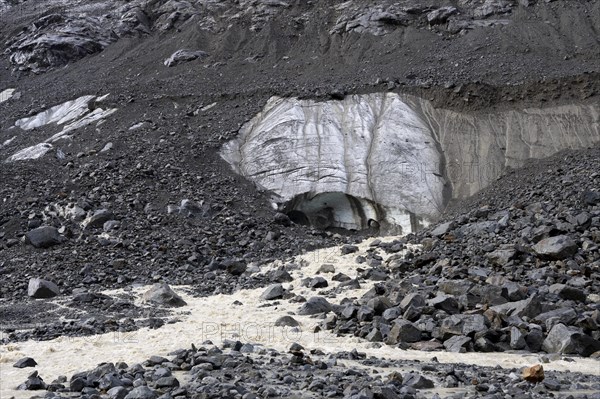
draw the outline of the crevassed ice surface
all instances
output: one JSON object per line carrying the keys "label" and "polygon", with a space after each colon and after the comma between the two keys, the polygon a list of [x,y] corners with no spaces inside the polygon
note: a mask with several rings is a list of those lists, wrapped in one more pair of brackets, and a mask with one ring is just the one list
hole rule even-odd
{"label": "crevassed ice surface", "polygon": [[221,155],[239,173],[281,196],[281,202],[291,201],[301,195],[309,199],[299,204],[295,209],[318,208],[310,199],[322,193],[340,192],[354,197],[364,208],[356,212],[338,200],[339,211],[335,212],[336,225],[343,227],[364,227],[364,216],[400,227],[404,232],[416,229],[415,216],[421,224],[436,219],[450,198],[463,198],[475,193],[497,179],[507,167],[521,167],[526,159],[547,157],[563,149],[585,148],[600,143],[600,106],[596,104],[574,104],[544,108],[533,108],[494,112],[462,113],[434,108],[427,100],[393,93],[375,93],[349,96],[340,101],[319,102],[294,98],[271,98],[260,113],[242,127],[238,136],[223,147]]}

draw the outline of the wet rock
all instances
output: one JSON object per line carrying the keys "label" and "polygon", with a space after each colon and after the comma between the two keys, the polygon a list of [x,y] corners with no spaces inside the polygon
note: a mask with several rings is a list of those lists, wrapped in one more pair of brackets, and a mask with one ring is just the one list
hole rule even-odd
{"label": "wet rock", "polygon": [[28,296],[34,298],[51,298],[56,296],[60,294],[60,291],[57,285],[50,281],[45,280],[37,278],[33,278],[29,280],[28,289]]}
{"label": "wet rock", "polygon": [[270,300],[279,299],[283,297],[286,292],[286,291],[281,284],[274,284],[267,287],[267,288],[260,297],[263,300]]}
{"label": "wet rock", "polygon": [[595,352],[600,350],[600,341],[597,340],[588,335],[584,334],[580,329],[573,327],[568,327],[561,323],[557,324],[551,329],[543,343],[542,349],[548,353],[553,353],[576,354],[587,357]]}
{"label": "wet rock", "polygon": [[525,368],[522,373],[522,378],[526,381],[530,382],[535,383],[543,381],[545,377],[544,372],[543,366],[540,364]]}
{"label": "wet rock", "polygon": [[298,315],[311,315],[321,313],[326,313],[332,310],[332,306],[325,298],[321,297],[312,297],[298,309]]}
{"label": "wet rock", "polygon": [[177,65],[183,62],[188,62],[199,58],[208,56],[207,52],[201,51],[193,51],[184,49],[180,49],[175,52],[168,58],[164,61],[164,65],[168,67],[172,67]]}
{"label": "wet rock", "polygon": [[165,283],[157,283],[152,286],[149,290],[144,293],[142,298],[144,302],[150,303],[161,306],[174,307],[182,307],[188,304]]}
{"label": "wet rock", "polygon": [[37,363],[34,359],[29,357],[25,357],[18,360],[13,366],[13,367],[18,368],[36,367]]}
{"label": "wet rock", "polygon": [[61,236],[57,228],[49,226],[41,226],[30,231],[25,235],[27,243],[37,248],[48,248],[52,246],[60,244],[64,241],[64,237]]}
{"label": "wet rock", "polygon": [[569,237],[565,235],[560,235],[558,236],[550,237],[543,239],[533,246],[533,249],[538,256],[543,259],[554,260],[558,260],[567,258],[577,253],[578,248],[576,243]]}

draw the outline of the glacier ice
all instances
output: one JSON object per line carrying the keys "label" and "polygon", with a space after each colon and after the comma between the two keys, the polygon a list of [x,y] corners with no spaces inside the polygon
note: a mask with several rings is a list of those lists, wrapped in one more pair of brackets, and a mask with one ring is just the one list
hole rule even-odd
{"label": "glacier ice", "polygon": [[295,98],[270,98],[260,113],[240,128],[239,136],[222,146],[221,155],[237,172],[277,195],[276,206],[297,221],[321,227],[367,228],[374,220],[389,232],[411,232],[436,219],[444,209],[450,199],[470,196],[497,179],[507,167],[520,167],[528,159],[546,157],[566,148],[584,148],[600,143],[600,106],[596,104],[573,104],[550,107],[462,113],[433,107],[430,102],[420,98],[392,93],[373,93],[347,96],[342,100],[320,102]]}

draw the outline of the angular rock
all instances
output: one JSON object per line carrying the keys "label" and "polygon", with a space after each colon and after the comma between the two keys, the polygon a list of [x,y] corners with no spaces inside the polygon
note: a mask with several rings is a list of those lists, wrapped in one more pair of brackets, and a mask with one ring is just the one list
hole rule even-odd
{"label": "angular rock", "polygon": [[415,372],[410,372],[403,375],[403,385],[411,387],[415,389],[430,389],[434,387],[434,383],[430,380],[419,373]]}
{"label": "angular rock", "polygon": [[471,338],[464,336],[454,336],[443,342],[443,344],[447,351],[452,352],[458,353],[466,351],[464,347],[467,343],[471,342]]}
{"label": "angular rock", "polygon": [[507,304],[498,305],[490,307],[492,311],[509,316],[513,316],[534,318],[536,316],[541,313],[542,308],[540,298],[536,295],[534,295],[529,298],[520,301],[505,303]]}
{"label": "angular rock", "polygon": [[524,349],[527,345],[524,334],[523,334],[519,328],[513,326],[510,330],[510,347],[513,349],[517,350]]}
{"label": "angular rock", "polygon": [[319,276],[312,278],[309,284],[309,287],[312,288],[324,288],[328,286],[328,283],[326,279],[322,277]]}
{"label": "angular rock", "polygon": [[422,337],[422,333],[420,329],[415,326],[414,324],[409,321],[402,319],[396,319],[385,341],[386,344],[391,345],[395,345],[401,342],[405,342],[410,343],[421,341]]}
{"label": "angular rock", "polygon": [[585,302],[587,298],[586,294],[582,290],[562,284],[554,284],[549,287],[549,292],[559,295],[562,299],[572,300],[581,302]]}
{"label": "angular rock", "polygon": [[542,349],[548,353],[578,354],[584,357],[588,357],[595,352],[600,350],[600,341],[599,341],[584,333],[580,329],[573,327],[568,327],[561,323],[559,323],[552,328],[548,334],[542,345]]}
{"label": "angular rock", "polygon": [[593,206],[600,204],[600,192],[587,190],[582,194],[582,199],[584,203],[588,205]]}
{"label": "angular rock", "polygon": [[444,235],[454,228],[456,223],[452,221],[450,222],[443,223],[439,225],[434,229],[431,231],[431,235],[438,237],[440,237]]}
{"label": "angular rock", "polygon": [[48,248],[52,246],[57,245],[63,242],[64,238],[60,235],[58,230],[54,227],[50,226],[41,226],[26,233],[26,242],[33,246],[37,248]]}
{"label": "angular rock", "polygon": [[455,314],[460,313],[459,304],[455,298],[448,296],[443,295],[439,295],[429,301],[429,305],[437,309],[440,309],[444,311],[449,314]]}
{"label": "angular rock", "polygon": [[341,248],[341,254],[344,255],[350,254],[353,253],[358,252],[359,248],[357,247],[358,246],[345,244]]}
{"label": "angular rock", "polygon": [[312,297],[298,309],[298,315],[311,315],[321,313],[326,313],[332,311],[332,306],[325,298],[321,297]]}
{"label": "angular rock", "polygon": [[180,49],[175,52],[168,58],[164,61],[164,65],[168,67],[172,67],[179,64],[179,63],[192,61],[201,57],[205,57],[209,54],[203,51],[193,51],[185,49]]}
{"label": "angular rock", "polygon": [[545,377],[544,372],[543,366],[540,364],[524,368],[522,374],[522,378],[528,382],[537,383],[543,381]]}
{"label": "angular rock", "polygon": [[467,336],[476,333],[485,331],[489,328],[489,324],[484,316],[476,314],[473,315],[458,314],[445,318],[441,323],[440,330],[445,336],[450,335],[463,335]]}
{"label": "angular rock", "polygon": [[127,396],[128,392],[126,388],[122,386],[117,386],[119,387],[114,387],[108,390],[107,394],[110,399],[123,399]]}
{"label": "angular rock", "polygon": [[151,389],[146,386],[139,386],[130,391],[125,397],[125,399],[155,399],[159,396],[158,395],[155,391]]}
{"label": "angular rock", "polygon": [[260,299],[264,300],[268,300],[281,299],[286,292],[286,291],[281,284],[274,284],[267,287],[267,288],[260,297]]}
{"label": "angular rock", "polygon": [[103,227],[104,223],[114,219],[113,213],[106,209],[100,209],[95,211],[92,216],[85,220],[84,223],[85,228],[99,228]]}
{"label": "angular rock", "polygon": [[34,359],[29,357],[25,357],[18,360],[13,366],[13,367],[18,368],[36,367],[37,363]]}
{"label": "angular rock", "polygon": [[182,307],[188,304],[165,283],[157,283],[152,286],[149,290],[144,293],[142,298],[144,302],[151,303],[157,305],[171,307]]}
{"label": "angular rock", "polygon": [[558,235],[560,236],[549,237],[542,240],[532,247],[535,253],[542,259],[555,260],[559,260],[567,258],[577,253],[578,247],[576,243],[569,237],[565,235]]}
{"label": "angular rock", "polygon": [[28,289],[28,296],[34,298],[51,298],[56,296],[60,294],[60,291],[57,285],[50,281],[45,280],[37,278],[33,278],[29,280]]}

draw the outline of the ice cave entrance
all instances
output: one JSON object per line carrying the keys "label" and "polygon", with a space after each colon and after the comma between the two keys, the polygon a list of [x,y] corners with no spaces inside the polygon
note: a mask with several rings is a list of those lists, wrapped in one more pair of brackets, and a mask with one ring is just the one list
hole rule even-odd
{"label": "ice cave entrance", "polygon": [[379,227],[378,221],[383,217],[381,207],[372,201],[355,197],[351,195],[341,192],[325,192],[320,194],[306,193],[298,195],[283,205],[282,209],[290,218],[296,224],[308,225],[320,229],[325,229],[333,227],[355,230],[360,230],[368,228],[375,229]]}

